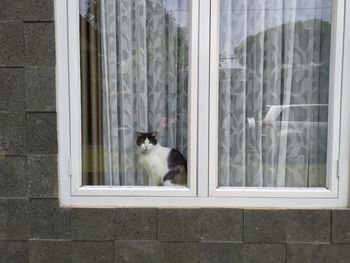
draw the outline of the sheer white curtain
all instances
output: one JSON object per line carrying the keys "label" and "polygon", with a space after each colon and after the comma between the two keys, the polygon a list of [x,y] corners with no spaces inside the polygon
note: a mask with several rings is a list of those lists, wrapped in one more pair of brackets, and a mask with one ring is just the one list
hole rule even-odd
{"label": "sheer white curtain", "polygon": [[160,143],[164,146],[176,148],[186,156],[187,152],[187,126],[188,52],[188,1],[182,0],[100,0],[101,10],[101,26],[103,75],[104,105],[104,148],[105,183],[112,185],[147,185],[147,178],[140,169],[136,147],[136,131],[149,132],[158,131]]}
{"label": "sheer white curtain", "polygon": [[219,186],[290,187],[326,187],[327,131],[329,67],[331,28],[331,0],[221,0],[220,15],[220,74],[219,93],[220,97],[219,110]]}

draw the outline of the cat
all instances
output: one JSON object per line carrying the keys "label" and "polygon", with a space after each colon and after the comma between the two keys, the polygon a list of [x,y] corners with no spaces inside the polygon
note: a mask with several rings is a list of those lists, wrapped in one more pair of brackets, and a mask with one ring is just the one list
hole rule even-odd
{"label": "cat", "polygon": [[149,133],[138,132],[137,137],[136,143],[138,148],[141,154],[140,161],[139,159],[141,165],[146,172],[148,176],[149,182],[149,186],[160,186],[183,185],[187,185],[187,162],[184,156],[180,152],[175,149],[161,146],[157,139],[157,132],[147,132]]}

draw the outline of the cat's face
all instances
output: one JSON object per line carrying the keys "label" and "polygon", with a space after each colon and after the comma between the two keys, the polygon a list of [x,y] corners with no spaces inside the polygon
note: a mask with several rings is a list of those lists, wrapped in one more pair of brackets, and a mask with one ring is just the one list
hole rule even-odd
{"label": "cat's face", "polygon": [[147,133],[143,133],[139,132],[138,135],[136,142],[138,149],[143,153],[148,153],[152,151],[157,143],[157,133],[155,132]]}

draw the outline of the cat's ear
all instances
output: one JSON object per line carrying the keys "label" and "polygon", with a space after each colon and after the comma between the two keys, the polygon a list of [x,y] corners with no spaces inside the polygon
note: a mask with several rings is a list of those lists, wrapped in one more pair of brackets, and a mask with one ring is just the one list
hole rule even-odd
{"label": "cat's ear", "polygon": [[151,137],[152,136],[156,138],[157,138],[158,134],[157,131],[155,131],[151,133]]}
{"label": "cat's ear", "polygon": [[136,137],[139,137],[143,135],[143,133],[139,131],[135,131],[136,135]]}

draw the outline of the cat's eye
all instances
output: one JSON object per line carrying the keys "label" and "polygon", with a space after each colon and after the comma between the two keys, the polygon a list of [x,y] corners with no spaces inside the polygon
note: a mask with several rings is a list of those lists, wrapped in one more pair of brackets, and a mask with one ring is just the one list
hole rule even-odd
{"label": "cat's eye", "polygon": [[136,0],[74,0],[57,2],[58,99],[60,161],[60,189],[63,203],[70,205],[222,206],[299,207],[341,207],[347,204],[346,194],[348,190],[350,125],[347,114],[350,110],[349,74],[344,74],[350,67],[350,19],[350,7],[344,0]]}

